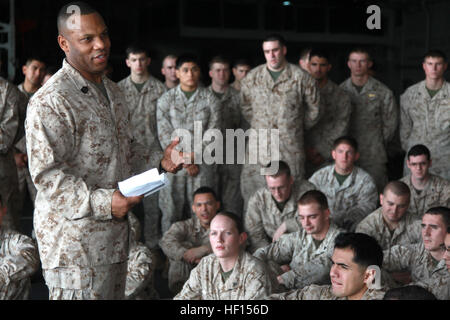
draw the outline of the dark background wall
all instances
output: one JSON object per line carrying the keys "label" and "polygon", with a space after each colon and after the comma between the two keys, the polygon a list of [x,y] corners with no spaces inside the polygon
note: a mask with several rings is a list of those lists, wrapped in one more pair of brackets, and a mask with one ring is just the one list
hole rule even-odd
{"label": "dark background wall", "polygon": [[[151,67],[152,74],[161,78],[160,69],[162,58],[169,53],[194,52],[200,57],[203,69],[203,82],[208,84],[207,63],[212,56],[221,53],[232,59],[244,57],[250,60],[254,66],[264,62],[260,41],[270,32],[280,32],[288,41],[288,61],[297,63],[300,50],[309,46],[327,49],[332,53],[333,70],[330,77],[339,83],[349,76],[346,61],[348,51],[351,47],[363,45],[370,49],[374,59],[376,76],[390,87],[397,96],[408,86],[422,79],[421,56],[428,48],[437,47],[450,54],[450,18],[450,2],[443,0],[400,0],[378,1],[352,0],[301,0],[292,0],[289,5],[279,0],[132,0],[123,1],[87,0],[102,13],[110,30],[112,45],[110,62],[114,70],[112,77],[115,82],[127,76],[128,70],[124,63],[126,46],[132,42],[140,42],[150,48],[153,60]],[[21,82],[23,77],[19,69],[28,55],[37,54],[44,56],[50,65],[61,66],[63,55],[56,42],[56,16],[59,9],[69,1],[63,0],[15,0],[16,38],[16,72],[15,83]],[[369,16],[366,12],[367,7],[373,4],[380,6],[382,18],[382,30],[369,30],[366,26],[366,21]],[[9,0],[0,0],[0,21],[9,22],[8,12]],[[4,63],[1,71],[6,72]]]}

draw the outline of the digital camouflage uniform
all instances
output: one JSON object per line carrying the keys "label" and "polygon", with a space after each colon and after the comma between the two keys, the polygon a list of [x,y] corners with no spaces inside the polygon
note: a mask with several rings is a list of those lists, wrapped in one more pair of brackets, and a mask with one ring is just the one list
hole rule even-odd
{"label": "digital camouflage uniform", "polygon": [[417,220],[415,216],[408,211],[404,215],[398,223],[398,226],[392,231],[390,231],[383,218],[382,213],[382,207],[380,207],[361,221],[356,228],[356,232],[364,233],[371,236],[376,239],[383,250],[388,250],[395,245],[405,245],[422,242],[421,229],[422,231],[421,220]]}
{"label": "digital camouflage uniform", "polygon": [[50,292],[50,299],[124,299],[128,252],[128,220],[113,218],[111,210],[113,192],[117,190],[118,182],[131,177],[133,167],[139,172],[158,166],[159,158],[155,158],[143,147],[135,142],[130,129],[129,114],[122,92],[117,85],[106,77],[102,78],[109,100],[104,96],[97,86],[83,78],[65,59],[63,66],[30,100],[25,124],[30,173],[37,190],[34,215],[34,226],[45,280]]}
{"label": "digital camouflage uniform", "polygon": [[12,84],[0,77],[0,181],[3,181],[0,185],[0,192],[3,197],[4,204],[8,208],[8,212],[3,219],[3,226],[8,229],[18,229],[20,226],[20,216],[21,204],[18,196],[18,182],[17,171],[13,153],[14,142],[19,129],[19,109],[23,108],[24,102],[26,102],[25,98],[21,92]]}
{"label": "digital camouflage uniform", "polygon": [[342,228],[352,231],[356,228],[357,224],[376,208],[378,200],[378,193],[374,181],[370,175],[360,168],[355,166],[350,176],[349,176],[341,186],[334,175],[335,165],[330,165],[316,172],[309,180],[313,184],[322,192],[327,196],[328,203],[331,214],[330,217],[336,224]]}
{"label": "digital camouflage uniform", "polygon": [[[332,293],[332,285],[317,285],[313,284],[304,288],[293,291],[283,293],[279,294],[273,294],[268,298],[271,300],[348,300],[346,296],[341,298],[336,296]],[[382,300],[386,291],[384,289],[376,290],[372,289],[368,289],[361,298],[360,300]]]}
{"label": "digital camouflage uniform", "polygon": [[435,207],[439,206],[450,207],[450,183],[449,181],[434,175],[430,174],[430,177],[424,189],[419,193],[417,191],[414,187],[411,181],[411,174],[399,180],[408,185],[411,192],[410,204],[408,211],[412,213],[417,219],[421,219],[423,214],[429,209]]}
{"label": "digital camouflage uniform", "polygon": [[188,280],[179,294],[175,296],[174,300],[258,300],[266,298],[271,292],[271,283],[264,263],[257,259],[247,252],[241,252],[231,274],[228,279],[224,282],[221,275],[221,267],[218,258],[213,254],[203,258],[197,267],[193,269]]}
{"label": "digital camouflage uniform", "polygon": [[[243,204],[243,200],[240,189],[240,177],[242,169],[242,164],[237,164],[237,156],[238,152],[237,143],[233,143],[234,156],[228,155],[232,163],[227,164],[226,160],[227,156],[226,147],[226,129],[236,130],[243,127],[240,105],[240,101],[239,92],[232,87],[228,87],[224,94],[220,99],[221,107],[220,107],[222,122],[221,128],[224,139],[223,149],[224,159],[224,163],[218,166],[219,178],[220,200],[224,211],[233,212],[242,218]],[[207,89],[212,93],[214,93],[211,86]]]}
{"label": "digital camouflage uniform", "polygon": [[[299,231],[281,236],[279,240],[265,247],[258,249],[254,254],[254,256],[274,267],[272,271],[277,276],[281,274],[284,286],[289,289],[295,288],[299,289],[312,284],[326,284],[330,281],[329,276],[331,265],[330,259],[333,253],[335,237],[340,233],[345,231],[331,223],[328,231],[325,237],[318,247],[313,238],[303,228]],[[291,270],[284,273],[271,262],[275,262],[279,266],[288,264]]]}
{"label": "digital camouflage uniform", "polygon": [[[313,147],[322,157],[326,161],[319,167],[322,167],[333,162],[331,154],[333,148],[333,144],[336,139],[347,134],[349,129],[352,107],[350,97],[347,92],[342,89],[336,84],[329,79],[325,86],[319,89],[321,96],[323,108],[323,115],[317,124],[311,129],[306,132],[305,143],[306,147]],[[307,161],[306,166],[307,176],[309,177],[320,168]]]}
{"label": "digital camouflage uniform", "polygon": [[39,259],[37,247],[33,240],[26,236],[11,230],[6,230],[2,227],[0,230],[0,300],[24,300],[28,299],[31,286],[30,278],[37,270],[39,266]]}
{"label": "digital camouflage uniform", "polygon": [[413,283],[411,284],[420,286],[426,289],[435,295],[436,298],[440,300],[450,300],[450,271],[443,269],[437,272],[433,273],[431,277],[425,280]]}
{"label": "digital camouflage uniform", "polygon": [[[209,146],[210,140],[202,143],[202,136],[194,137],[194,127],[197,123],[204,136],[208,129],[216,129],[220,130],[222,122],[220,108],[220,103],[213,93],[204,88],[199,86],[189,101],[179,85],[161,96],[157,103],[157,124],[159,141],[164,150],[175,137],[174,133],[176,129],[185,129],[190,135],[191,140],[189,145],[188,137],[183,137],[179,145],[179,149],[188,152],[194,152],[202,147],[201,152],[205,151],[205,146]],[[202,162],[199,166],[199,174],[195,177],[189,176],[185,168],[176,174],[167,173],[169,185],[160,191],[159,200],[159,205],[162,212],[162,235],[166,232],[173,223],[191,215],[192,195],[199,187],[208,186],[217,191],[217,177],[216,166],[207,164],[203,161],[202,156],[196,153],[194,163]]]}
{"label": "digital camouflage uniform", "polygon": [[396,103],[392,91],[379,81],[372,77],[369,77],[367,82],[359,93],[352,83],[350,77],[339,86],[350,94],[353,109],[350,124],[349,134],[358,141],[360,157],[357,164],[371,175],[377,186],[378,191],[381,192],[387,182],[387,169],[386,165],[388,161],[386,149],[387,145],[394,138],[395,132],[398,126],[398,112]]}
{"label": "digital camouflage uniform", "polygon": [[[383,266],[386,271],[393,272],[408,270],[411,274],[412,282],[425,282],[433,278],[447,277],[448,273],[444,259],[437,261],[431,256],[430,252],[426,250],[422,242],[409,245],[396,245],[389,250],[384,252]],[[440,281],[433,282],[437,285],[441,282]]]}
{"label": "digital camouflage uniform", "polygon": [[[445,81],[441,89],[431,98],[426,88],[424,80],[410,87],[401,95],[400,100],[401,113],[400,114],[400,138],[403,149],[407,152],[415,145],[422,144],[428,147],[432,156],[433,164],[429,169],[430,173],[437,175],[450,181],[450,83]],[[404,171],[405,175],[410,171],[406,166]]]}
{"label": "digital camouflage uniform", "polygon": [[277,204],[267,186],[261,188],[250,198],[247,210],[244,219],[244,226],[248,236],[249,251],[253,253],[256,249],[264,247],[270,244],[275,233],[282,223],[285,222],[289,232],[293,232],[299,230],[299,224],[297,220],[297,202],[305,192],[316,189],[314,185],[303,179],[301,182],[294,182],[292,188],[291,195],[287,201],[282,212],[277,206]]}
{"label": "digital camouflage uniform", "polygon": [[163,236],[160,242],[160,246],[164,253],[169,259],[169,268],[168,273],[169,289],[176,294],[181,290],[184,284],[189,278],[191,270],[196,266],[187,262],[183,259],[183,255],[187,250],[201,246],[206,245],[210,247],[209,236],[209,230],[202,227],[198,218],[196,216],[183,221],[175,222]]}
{"label": "digital camouflage uniform", "polygon": [[[18,86],[18,88],[23,94],[24,100],[25,98],[25,103],[21,103],[21,105],[19,108],[19,127],[18,134],[16,137],[16,141],[19,137],[19,140],[15,144],[15,153],[19,153],[26,154],[26,141],[24,129],[24,125],[26,113],[26,109],[28,102],[29,98],[33,96],[24,90],[23,83]],[[32,181],[29,171],[28,166],[27,166],[23,168],[17,168],[18,181],[19,185],[19,190],[20,204],[22,209],[25,198],[25,188],[27,188],[31,199],[34,204],[36,196],[36,189]]]}
{"label": "digital camouflage uniform", "polygon": [[[315,80],[306,72],[302,70],[297,66],[288,63],[275,83],[265,64],[251,70],[241,82],[241,108],[244,119],[250,124],[250,128],[257,131],[261,129],[266,130],[275,129],[279,130],[279,159],[271,155],[271,133],[267,132],[260,137],[267,138],[267,145],[266,152],[258,152],[265,145],[247,140],[245,160],[241,176],[241,189],[244,200],[244,210],[246,210],[250,197],[260,188],[265,187],[265,181],[260,170],[272,161],[282,160],[288,164],[294,179],[299,181],[304,178],[305,168],[304,131],[314,126],[319,120],[322,111],[320,105],[320,94]],[[249,155],[257,156],[257,164],[249,163]]]}
{"label": "digital camouflage uniform", "polygon": [[[156,108],[157,100],[166,90],[164,84],[152,76],[146,81],[140,92],[136,87],[131,80],[131,76],[129,76],[118,83],[124,94],[130,114],[131,118],[130,124],[135,138],[139,143],[145,146],[155,153],[160,153],[162,158],[162,150],[157,137],[156,114]],[[142,203],[144,210],[144,219],[143,223],[145,244],[152,249],[157,247],[161,234],[160,225],[161,214],[158,205],[158,197],[159,193],[155,193],[144,198]]]}
{"label": "digital camouflage uniform", "polygon": [[129,247],[128,262],[126,283],[125,292],[125,298],[129,300],[146,300],[160,298],[154,287],[154,279],[155,259],[148,247],[139,241],[140,235],[141,234],[139,222],[135,216],[131,213],[128,214],[129,232]]}

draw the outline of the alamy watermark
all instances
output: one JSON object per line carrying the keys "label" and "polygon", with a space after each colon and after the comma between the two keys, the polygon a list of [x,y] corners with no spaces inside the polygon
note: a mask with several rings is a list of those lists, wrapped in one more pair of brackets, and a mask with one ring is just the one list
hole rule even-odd
{"label": "alamy watermark", "polygon": [[376,29],[381,29],[381,10],[379,6],[375,5],[371,5],[367,8],[366,12],[367,14],[371,14],[371,16],[367,19],[366,24],[367,28],[371,30]]}
{"label": "alamy watermark", "polygon": [[[194,153],[194,164],[205,164],[209,165],[216,164],[257,164],[266,163],[271,165],[260,169],[261,175],[275,175],[278,171],[278,162],[280,159],[279,129],[249,129],[245,131],[241,129],[234,130],[230,129],[225,130],[225,138],[222,131],[218,129],[208,129],[203,133],[202,121],[194,121],[193,137],[191,131],[184,129],[176,129],[171,136],[171,140],[180,137],[180,151],[187,153]],[[246,158],[246,139],[249,151]]]}

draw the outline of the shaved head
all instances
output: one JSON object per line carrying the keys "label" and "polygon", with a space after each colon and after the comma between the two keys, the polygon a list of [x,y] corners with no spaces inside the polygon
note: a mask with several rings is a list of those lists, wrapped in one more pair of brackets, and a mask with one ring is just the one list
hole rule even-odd
{"label": "shaved head", "polygon": [[[86,15],[90,14],[95,13],[99,14],[98,11],[88,4],[83,2],[72,2],[62,7],[58,14],[57,21],[58,34],[64,36],[67,30],[71,28],[77,28],[77,15]],[[72,17],[71,21],[68,19]]]}

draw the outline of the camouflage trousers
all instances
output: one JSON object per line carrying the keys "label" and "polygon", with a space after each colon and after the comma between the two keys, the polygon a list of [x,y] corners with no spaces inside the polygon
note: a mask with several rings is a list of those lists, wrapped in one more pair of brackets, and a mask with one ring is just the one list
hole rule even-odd
{"label": "camouflage trousers", "polygon": [[144,224],[143,228],[144,234],[144,239],[146,246],[150,249],[155,249],[159,247],[158,243],[161,237],[161,212],[159,208],[158,203],[159,193],[156,193],[144,198],[143,202],[144,216]]}
{"label": "camouflage trousers", "polygon": [[244,213],[246,212],[249,200],[252,195],[259,189],[266,186],[266,184],[264,176],[260,174],[259,170],[259,166],[255,165],[244,165],[241,173],[240,182],[240,187],[242,196],[244,203]]}
{"label": "camouflage trousers", "polygon": [[125,290],[127,271],[127,262],[102,266],[97,266],[89,268],[60,268],[43,270],[44,278],[49,289],[49,300],[121,300],[125,299]]}
{"label": "camouflage trousers", "polygon": [[31,178],[28,167],[24,167],[26,168],[17,168],[18,181],[19,191],[21,194],[21,196],[24,200],[25,194],[25,188],[28,188],[28,191],[31,199],[34,204],[34,202],[36,197],[37,191]]}
{"label": "camouflage trousers", "polygon": [[224,211],[232,212],[236,214],[241,217],[243,212],[243,200],[240,187],[240,178],[242,167],[241,165],[221,165],[219,171],[220,181],[219,185],[220,191],[220,196],[222,207]]}
{"label": "camouflage trousers", "polygon": [[159,207],[162,213],[161,222],[161,231],[163,235],[170,227],[174,223],[191,217],[193,194],[198,188],[206,186],[212,188],[217,193],[217,174],[215,166],[206,167],[204,166],[200,166],[200,173],[195,177],[188,176],[183,172],[176,174],[166,174],[170,184],[159,192]]}
{"label": "camouflage trousers", "polygon": [[20,221],[22,205],[20,201],[18,186],[18,181],[17,172],[12,153],[8,153],[7,155],[0,155],[0,181],[2,182],[0,185],[0,192],[2,196],[3,203],[7,208],[7,213],[3,219],[2,226],[5,230],[9,228],[15,230],[20,231]]}
{"label": "camouflage trousers", "polygon": [[358,161],[360,162],[356,164],[359,166],[368,173],[369,173],[372,178],[373,178],[377,188],[378,193],[382,193],[384,188],[388,182],[387,167],[385,163],[379,163]]}
{"label": "camouflage trousers", "polygon": [[184,261],[174,260],[169,260],[168,281],[168,286],[171,292],[175,295],[179,293],[188,279],[192,270],[195,266]]}

